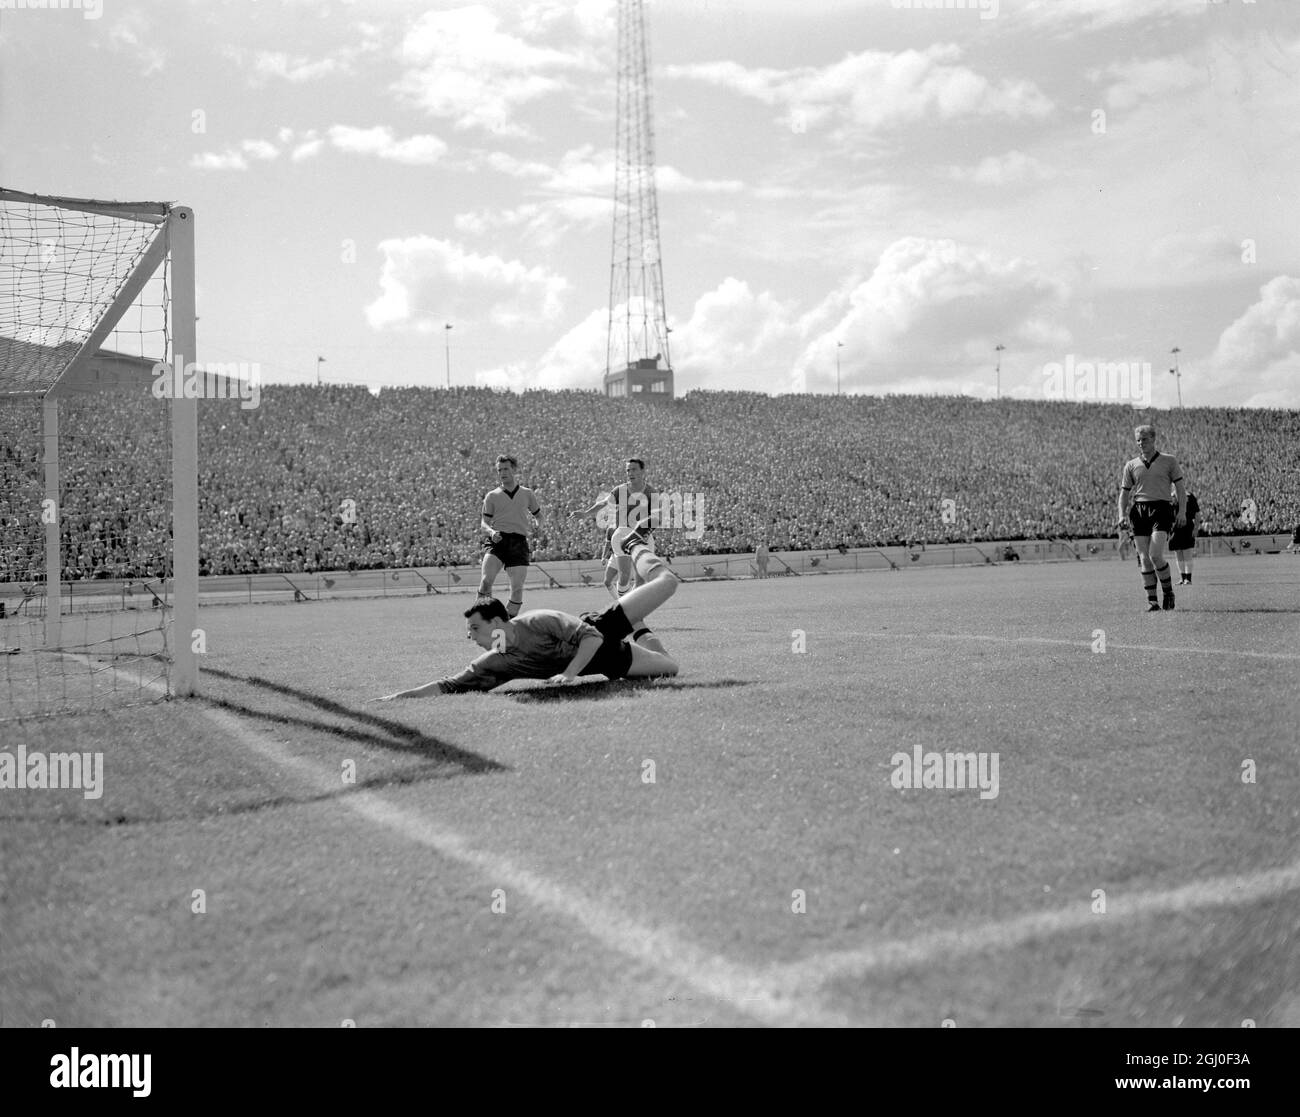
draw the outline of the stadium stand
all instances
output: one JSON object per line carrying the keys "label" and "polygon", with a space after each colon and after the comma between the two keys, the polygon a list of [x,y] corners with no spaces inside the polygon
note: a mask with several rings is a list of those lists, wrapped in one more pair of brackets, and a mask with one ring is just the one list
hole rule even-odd
{"label": "stadium stand", "polygon": [[[532,549],[537,560],[589,559],[599,552],[601,532],[566,515],[620,480],[620,459],[632,453],[647,460],[647,477],[657,489],[704,494],[704,533],[660,532],[660,547],[679,554],[747,552],[763,537],[773,551],[949,542],[1091,537],[1113,535],[1118,477],[1136,423],[1150,418],[1160,430],[1159,445],[1183,462],[1202,508],[1201,534],[1290,532],[1300,518],[1300,472],[1295,468],[1300,412],[1279,410],[1193,409],[1148,414],[1123,406],[945,397],[847,397],[698,391],[656,408],[577,391],[506,393],[483,389],[384,389],[377,397],[364,387],[263,386],[259,408],[243,409],[231,400],[200,405],[201,573],[235,574],[464,564],[479,558],[478,512],[483,494],[495,484],[491,462],[500,451],[519,455],[522,480],[540,494],[544,515]],[[133,440],[133,409],[157,403],[125,399],[63,405],[64,485],[97,492],[96,513],[64,525],[67,578],[138,578],[158,573],[151,551],[168,526],[136,510],[158,504],[143,498],[165,478],[165,465]],[[15,551],[37,537],[41,477],[39,424],[21,424],[18,409],[0,411],[0,580],[31,564]]]}

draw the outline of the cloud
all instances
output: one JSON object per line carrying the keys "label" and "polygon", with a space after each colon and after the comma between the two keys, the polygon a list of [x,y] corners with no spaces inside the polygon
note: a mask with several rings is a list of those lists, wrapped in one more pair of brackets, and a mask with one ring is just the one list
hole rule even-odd
{"label": "cloud", "polygon": [[335,125],[328,130],[329,141],[337,150],[357,154],[369,155],[396,162],[415,165],[428,165],[436,162],[447,152],[447,144],[438,137],[426,134],[396,140],[390,127],[382,126],[363,129],[342,125]]}
{"label": "cloud", "polygon": [[609,226],[612,219],[613,208],[611,199],[591,196],[576,196],[567,198],[552,198],[499,210],[480,210],[457,214],[454,219],[455,228],[463,234],[480,235],[504,229],[518,230],[518,235],[524,242],[538,247],[549,248],[561,243],[564,237],[575,230]]}
{"label": "cloud", "polygon": [[344,71],[348,68],[343,60],[327,57],[313,61],[301,56],[292,56],[280,51],[259,50],[253,53],[252,68],[258,78],[278,78],[294,83],[302,83]]}
{"label": "cloud", "polygon": [[[782,303],[768,292],[754,293],[747,282],[729,277],[697,299],[685,324],[674,329],[671,341],[677,395],[698,387],[713,389],[754,389],[756,384],[779,379],[788,369],[791,342],[798,334],[799,320],[793,305]],[[601,306],[570,329],[532,365],[488,370],[477,378],[481,385],[521,391],[536,388],[600,388],[606,365],[609,309]],[[615,318],[624,313],[625,303],[615,307]]]}
{"label": "cloud", "polygon": [[678,394],[697,386],[712,389],[753,389],[756,383],[776,381],[787,368],[792,345],[798,337],[798,315],[793,303],[783,303],[768,291],[755,294],[746,281],[729,276],[714,289],[698,297],[687,322],[673,332],[672,339]]}
{"label": "cloud", "polygon": [[830,297],[834,313],[823,306],[814,316],[835,321],[809,342],[795,363],[793,384],[796,390],[827,391],[834,383],[836,343],[842,341],[841,362],[844,387],[878,390],[897,382],[926,380],[949,385],[947,390],[967,390],[976,379],[987,380],[986,367],[992,365],[994,344],[1057,348],[1069,345],[1070,334],[1055,321],[1069,294],[1067,285],[1022,259],[1002,259],[987,251],[944,240],[908,237],[895,241],[882,254],[871,276]]}
{"label": "cloud", "polygon": [[1040,181],[1052,177],[1052,172],[1037,159],[1018,151],[1014,150],[1001,155],[985,157],[975,168],[955,167],[951,172],[954,179],[979,185],[994,186],[1010,185],[1023,182]]}
{"label": "cloud", "polygon": [[477,255],[452,242],[426,236],[384,240],[379,246],[384,262],[380,278],[381,295],[364,310],[372,329],[399,328],[433,329],[447,320],[487,323],[506,328],[524,328],[548,324],[558,317],[568,282],[542,265],[530,267],[517,260],[507,261],[496,255]]}
{"label": "cloud", "polygon": [[1275,277],[1261,288],[1259,299],[1223,331],[1214,350],[1205,361],[1206,394],[1214,401],[1239,405],[1295,408],[1300,407],[1300,279],[1285,275]]}
{"label": "cloud", "polygon": [[863,51],[823,67],[802,67],[793,69],[747,68],[730,61],[665,67],[667,76],[702,80],[784,110],[783,122],[799,131],[843,122],[873,131],[893,128],[925,118],[948,120],[977,116],[1045,118],[1052,110],[1052,103],[1032,82],[1009,79],[993,82],[958,62],[963,55],[960,46],[937,44],[924,49],[895,52]]}
{"label": "cloud", "polygon": [[[514,177],[535,179],[539,188],[547,192],[564,195],[595,195],[612,201],[617,165],[613,149],[597,150],[594,145],[586,144],[566,151],[556,165],[535,161],[526,161],[501,151],[492,151],[482,158],[487,165],[500,172]],[[655,167],[656,190],[666,193],[735,193],[744,189],[744,184],[738,180],[695,179],[672,166],[660,164]]]}
{"label": "cloud", "polygon": [[1243,263],[1243,255],[1246,250],[1240,240],[1234,239],[1221,225],[1192,232],[1179,231],[1160,238],[1151,244],[1148,253],[1149,263],[1165,278],[1182,284],[1208,275],[1223,275],[1228,268],[1239,271]]}
{"label": "cloud", "polygon": [[1096,31],[1120,27],[1139,22],[1169,22],[1182,17],[1203,16],[1208,0],[1142,0],[1141,4],[1130,0],[1026,0],[1024,7],[1017,10],[1015,15],[1031,24],[1069,31]]}
{"label": "cloud", "polygon": [[243,140],[238,148],[230,148],[220,153],[202,153],[192,157],[189,164],[193,168],[201,170],[248,170],[249,158],[265,161],[273,160],[278,157],[279,149],[268,141],[257,139]]}
{"label": "cloud", "polygon": [[133,54],[143,67],[139,72],[140,76],[149,76],[163,69],[168,57],[156,44],[159,36],[138,8],[129,8],[121,12],[113,11],[108,33],[108,41],[111,51]]}
{"label": "cloud", "polygon": [[432,115],[449,119],[457,130],[478,128],[508,135],[526,136],[529,132],[513,120],[518,108],[568,87],[567,72],[593,69],[593,63],[584,54],[534,45],[523,38],[501,30],[497,13],[479,5],[447,11],[431,11],[418,18],[403,40],[399,55],[405,71],[396,86],[400,93]]}
{"label": "cloud", "polygon": [[1098,82],[1110,79],[1103,96],[1107,107],[1118,110],[1127,110],[1141,104],[1148,104],[1169,94],[1204,85],[1206,81],[1205,69],[1194,65],[1183,57],[1168,57],[1154,59],[1126,61],[1088,72],[1089,81]]}

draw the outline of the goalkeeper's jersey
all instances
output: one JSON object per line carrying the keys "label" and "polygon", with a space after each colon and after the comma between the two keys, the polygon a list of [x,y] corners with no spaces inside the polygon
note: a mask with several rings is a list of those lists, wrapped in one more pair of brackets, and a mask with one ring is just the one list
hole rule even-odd
{"label": "goalkeeper's jersey", "polygon": [[531,610],[514,617],[515,642],[500,652],[486,651],[457,674],[439,680],[445,694],[479,690],[490,690],[508,681],[520,678],[545,679],[562,672],[574,657],[582,640],[590,635],[604,639],[595,627],[575,616],[557,610]]}

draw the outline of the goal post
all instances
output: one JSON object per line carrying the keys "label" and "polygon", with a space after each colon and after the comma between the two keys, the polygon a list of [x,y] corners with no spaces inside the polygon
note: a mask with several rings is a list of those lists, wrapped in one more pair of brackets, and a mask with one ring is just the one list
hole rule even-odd
{"label": "goal post", "polygon": [[[35,194],[0,188],[0,421],[4,422],[0,487],[14,491],[0,506],[0,618],[10,618],[0,622],[3,667],[0,717],[97,707],[106,694],[129,702],[196,694],[199,688],[195,635],[198,624],[198,400],[185,392],[153,390],[161,376],[178,385],[195,367],[195,219],[191,208],[163,202],[126,203]],[[128,493],[110,489],[127,472],[126,447],[100,446],[94,459],[95,416],[111,412],[118,403],[137,408],[139,419],[121,418],[117,427],[147,439],[161,473],[146,486],[127,482]],[[111,617],[115,601],[140,613],[148,604],[159,622],[146,632],[136,623],[117,624]],[[139,673],[135,686],[121,685],[124,658],[162,665],[161,680]],[[73,408],[72,430],[61,419],[61,405]],[[78,597],[82,601],[80,624],[69,622]],[[93,523],[93,539],[75,534]],[[81,435],[81,443],[67,445],[69,433]],[[30,661],[13,666],[17,654]]]}

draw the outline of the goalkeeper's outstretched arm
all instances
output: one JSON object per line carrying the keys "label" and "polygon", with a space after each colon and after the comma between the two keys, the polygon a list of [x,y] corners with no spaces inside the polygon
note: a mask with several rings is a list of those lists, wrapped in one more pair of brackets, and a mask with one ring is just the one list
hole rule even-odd
{"label": "goalkeeper's outstretched arm", "polygon": [[378,701],[387,701],[397,699],[431,697],[437,696],[447,693],[444,689],[440,680],[436,680],[418,687],[393,693],[381,697]]}

